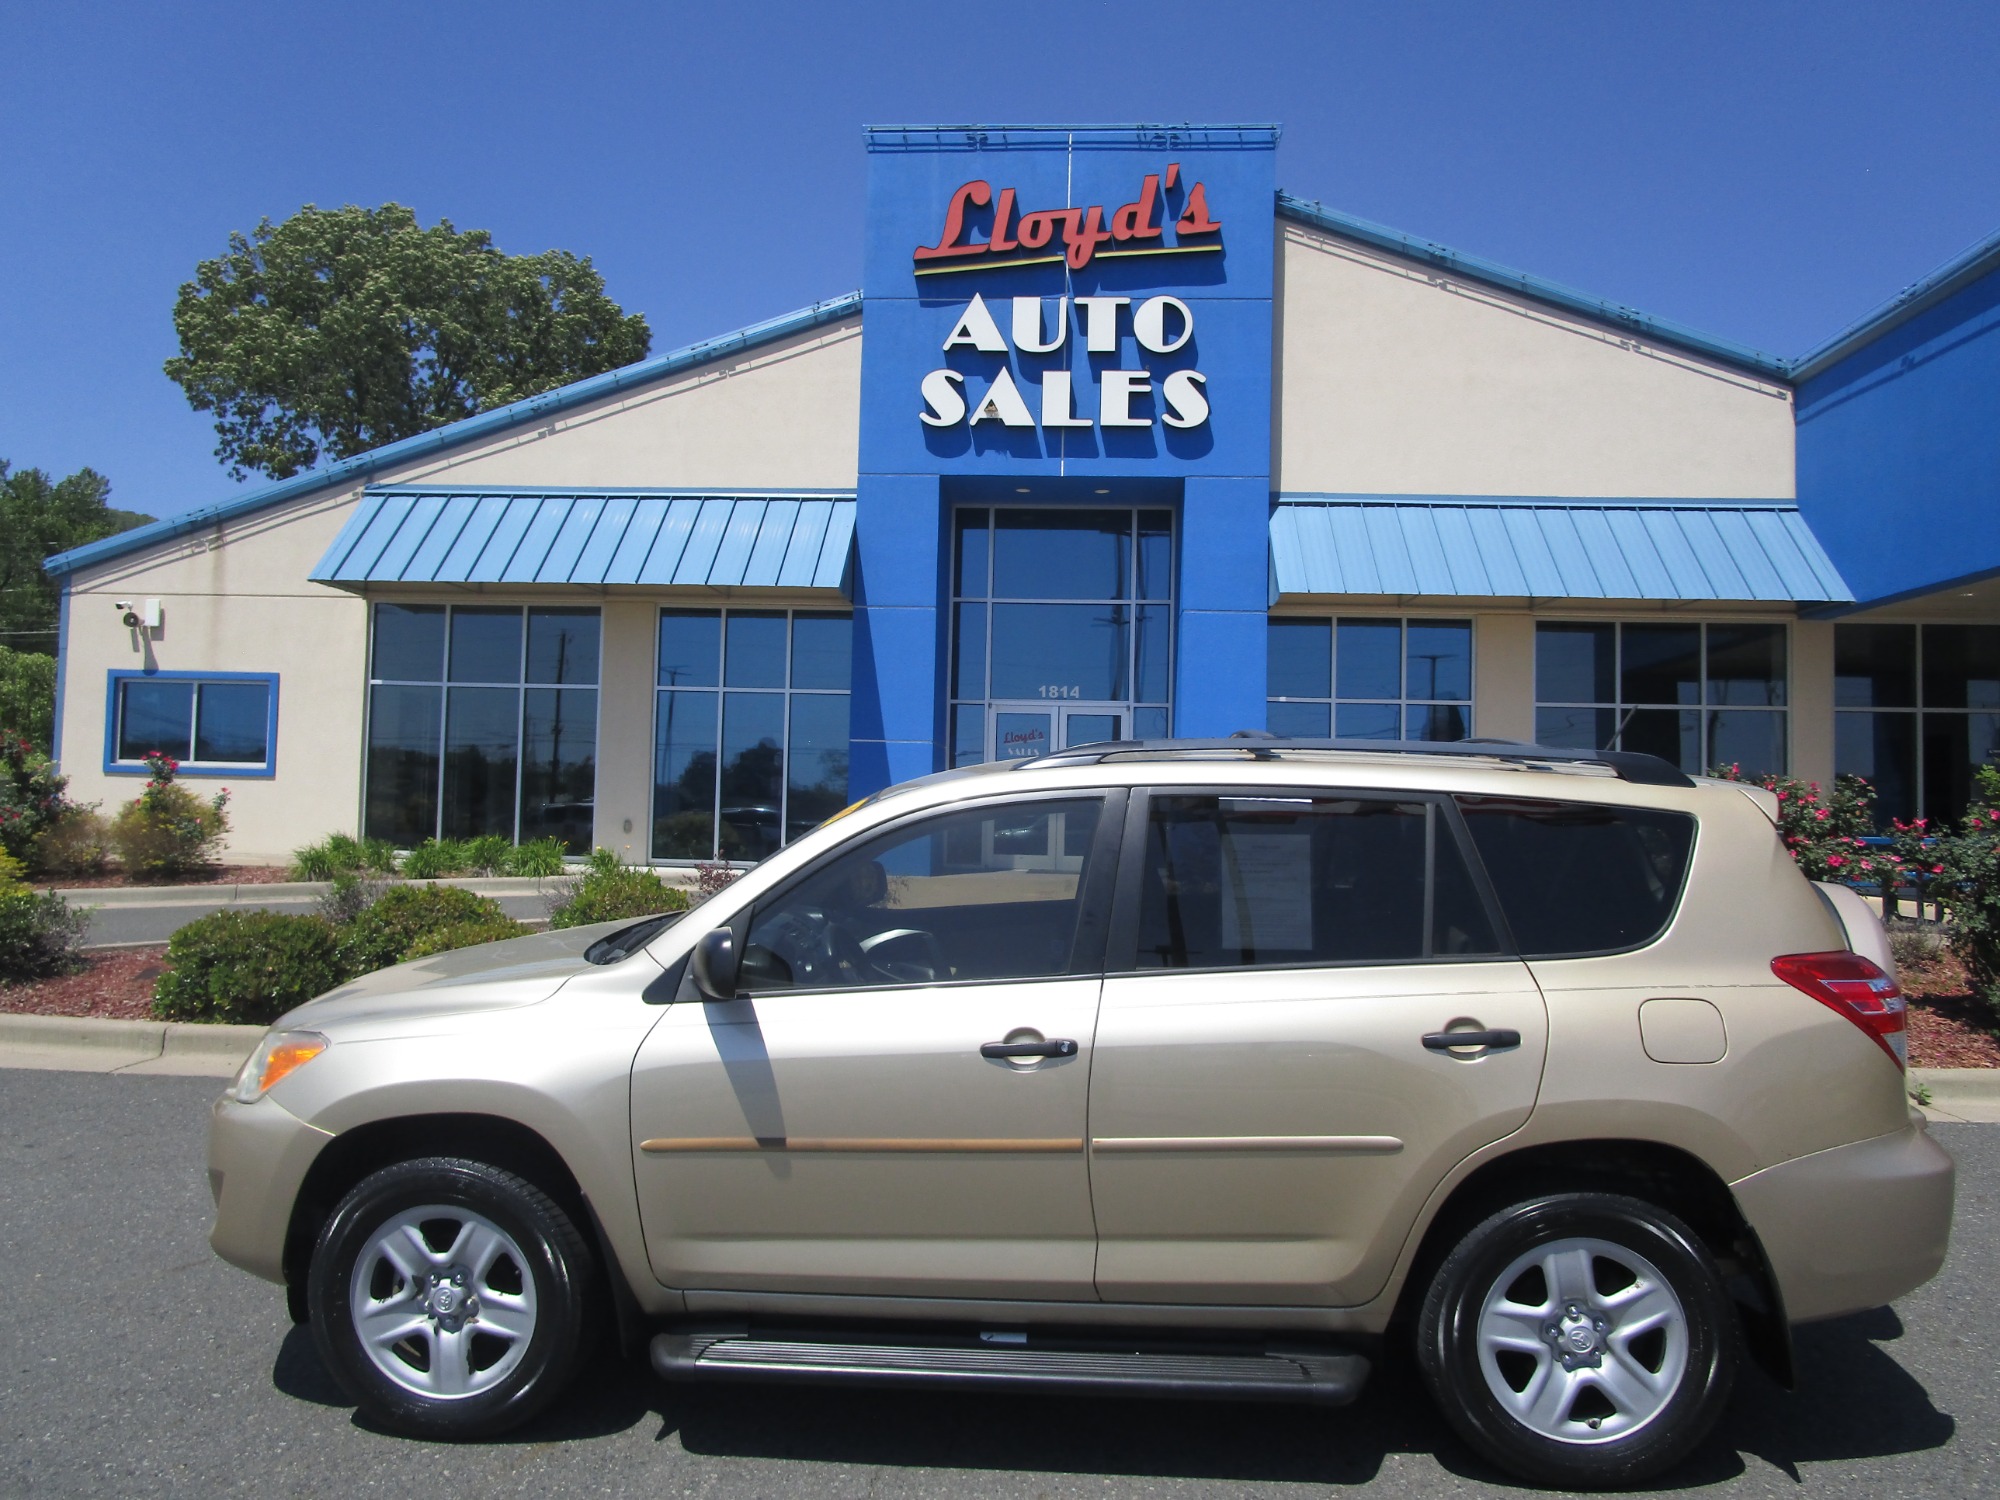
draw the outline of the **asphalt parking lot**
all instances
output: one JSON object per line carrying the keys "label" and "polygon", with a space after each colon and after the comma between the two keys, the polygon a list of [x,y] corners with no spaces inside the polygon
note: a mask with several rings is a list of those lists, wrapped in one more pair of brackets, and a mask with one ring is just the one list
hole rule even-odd
{"label": "asphalt parking lot", "polygon": [[[1408,1373],[1391,1368],[1351,1410],[734,1388],[677,1391],[637,1366],[608,1361],[572,1398],[514,1440],[454,1448],[411,1443],[362,1426],[321,1369],[306,1332],[289,1326],[279,1291],[220,1264],[209,1252],[201,1134],[214,1079],[0,1070],[0,1495],[148,1495],[817,1496],[987,1495],[1024,1497],[1323,1493],[1335,1489],[1385,1496],[1521,1493],[1456,1446]],[[1725,1424],[1670,1487],[1717,1495],[2000,1496],[2000,1125],[1934,1126],[1962,1166],[1954,1251],[1942,1277],[1895,1308],[1800,1330],[1802,1389],[1789,1396],[1747,1371]]]}

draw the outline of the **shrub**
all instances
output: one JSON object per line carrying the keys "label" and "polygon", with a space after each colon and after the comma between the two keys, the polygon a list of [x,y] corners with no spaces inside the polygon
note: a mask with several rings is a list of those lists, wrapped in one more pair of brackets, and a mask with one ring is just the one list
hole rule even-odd
{"label": "shrub", "polygon": [[389,888],[387,882],[377,879],[364,879],[359,873],[344,873],[333,877],[328,891],[315,902],[317,914],[337,927],[343,927],[357,918]]}
{"label": "shrub", "polygon": [[288,873],[292,879],[300,881],[331,881],[342,875],[352,874],[358,867],[359,849],[354,840],[345,835],[335,833],[318,842],[294,850]]}
{"label": "shrub", "polygon": [[466,872],[486,876],[494,876],[502,873],[513,848],[511,841],[501,835],[482,835],[462,842],[460,846]]}
{"label": "shrub", "polygon": [[729,864],[718,862],[701,862],[696,865],[697,883],[695,901],[703,901],[716,894],[734,882],[742,872]]}
{"label": "shrub", "polygon": [[1966,968],[1975,988],[1995,1011],[2000,1011],[2000,808],[1975,804],[1964,814],[1958,829],[1938,839],[1936,849],[1943,873],[1932,894],[1949,917],[1951,946]]}
{"label": "shrub", "polygon": [[111,826],[111,840],[128,875],[143,879],[170,879],[211,862],[228,828],[225,809],[229,794],[225,788],[206,801],[173,781],[180,763],[157,750],[148,753],[144,761],[152,774],[141,796],[119,810]]}
{"label": "shrub", "polygon": [[167,971],[156,981],[152,1006],[154,1018],[171,1021],[267,1023],[344,981],[335,929],[319,917],[252,910],[218,912],[182,926],[168,941]]}
{"label": "shrub", "polygon": [[401,861],[401,873],[409,879],[431,880],[465,873],[467,862],[463,846],[458,840],[441,840],[427,839],[410,850]]}
{"label": "shrub", "polygon": [[359,840],[359,870],[387,876],[398,874],[398,862],[393,842],[385,838],[370,837]]}
{"label": "shrub", "polygon": [[1723,779],[1745,781],[1775,792],[1779,803],[1778,831],[1785,846],[1809,880],[1869,884],[1895,875],[1894,859],[1864,841],[1874,833],[1873,808],[1876,792],[1865,779],[1851,775],[1837,776],[1831,794],[1823,793],[1819,784],[1773,774],[1747,778],[1734,765],[1714,768],[1709,774]]}
{"label": "shrub", "polygon": [[82,944],[89,925],[88,911],[72,911],[62,897],[52,891],[38,894],[15,881],[0,889],[0,979],[31,979],[76,972],[82,967]]}
{"label": "shrub", "polygon": [[688,909],[689,901],[685,891],[668,887],[652,869],[623,866],[611,851],[600,848],[591,853],[585,874],[569,886],[550,907],[551,927],[565,928],[618,919],[635,918]]}
{"label": "shrub", "polygon": [[341,960],[348,974],[364,973],[405,961],[418,941],[447,928],[507,923],[512,930],[509,935],[520,935],[526,930],[508,920],[496,902],[455,886],[397,884],[389,887],[346,926],[340,941]]}
{"label": "shrub", "polygon": [[416,939],[405,952],[405,961],[466,947],[507,940],[525,935],[528,931],[522,924],[503,916],[449,925],[436,929]]}
{"label": "shrub", "polygon": [[36,845],[43,834],[75,807],[66,796],[67,779],[56,773],[53,761],[25,739],[11,736],[0,742],[0,849],[33,867]]}
{"label": "shrub", "polygon": [[70,804],[44,829],[34,844],[32,862],[35,869],[44,874],[58,876],[92,876],[102,872],[111,854],[110,824],[91,806]]}
{"label": "shrub", "polygon": [[562,840],[552,835],[521,844],[510,849],[503,863],[503,874],[521,877],[548,877],[562,874],[566,867],[566,846]]}

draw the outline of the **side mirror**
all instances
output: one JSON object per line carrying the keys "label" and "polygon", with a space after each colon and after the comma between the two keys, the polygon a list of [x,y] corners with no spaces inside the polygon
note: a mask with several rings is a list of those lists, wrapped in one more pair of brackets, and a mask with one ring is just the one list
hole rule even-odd
{"label": "side mirror", "polygon": [[730,1000],[736,997],[739,972],[739,964],[733,933],[729,928],[718,928],[707,933],[699,940],[692,954],[691,970],[694,983],[703,996],[711,1000]]}

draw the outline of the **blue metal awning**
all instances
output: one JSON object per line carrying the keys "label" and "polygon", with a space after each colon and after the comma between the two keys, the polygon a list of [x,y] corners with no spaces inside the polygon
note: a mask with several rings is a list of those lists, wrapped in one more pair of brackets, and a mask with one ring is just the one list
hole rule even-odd
{"label": "blue metal awning", "polygon": [[1787,502],[1535,498],[1280,495],[1270,520],[1271,595],[1366,595],[1837,603],[1854,597],[1795,506]]}
{"label": "blue metal awning", "polygon": [[372,487],[310,576],[316,581],[351,587],[371,584],[616,585],[843,590],[854,525],[852,496],[792,495],[709,495],[640,491],[548,491]]}

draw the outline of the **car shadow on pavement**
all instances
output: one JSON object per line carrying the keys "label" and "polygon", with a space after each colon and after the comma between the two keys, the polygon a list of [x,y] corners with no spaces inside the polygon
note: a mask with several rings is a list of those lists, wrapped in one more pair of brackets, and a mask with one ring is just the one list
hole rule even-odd
{"label": "car shadow on pavement", "polygon": [[[1455,1476],[1501,1486],[1514,1483],[1465,1450],[1436,1412],[1408,1359],[1388,1359],[1355,1406],[1339,1410],[1229,1403],[1046,1397],[785,1386],[675,1386],[659,1380],[641,1361],[606,1352],[557,1407],[496,1443],[541,1444],[602,1438],[656,1421],[655,1441],[674,1439],[690,1454],[897,1467],[1351,1485],[1369,1482],[1392,1453],[1428,1454]],[[1947,1444],[1957,1425],[1884,1347],[1904,1331],[1895,1313],[1887,1308],[1796,1330],[1799,1391],[1787,1394],[1754,1369],[1742,1370],[1730,1408],[1715,1433],[1661,1487],[1698,1487],[1734,1480],[1757,1459],[1798,1480],[1802,1465],[1920,1452]],[[307,1328],[291,1329],[273,1368],[273,1385],[295,1399],[339,1408],[349,1405],[318,1359]]]}

